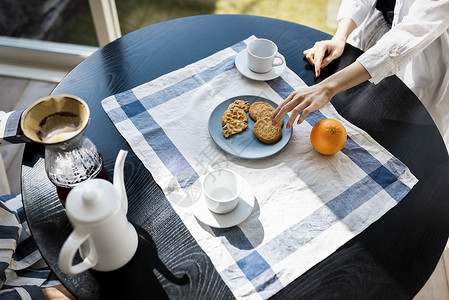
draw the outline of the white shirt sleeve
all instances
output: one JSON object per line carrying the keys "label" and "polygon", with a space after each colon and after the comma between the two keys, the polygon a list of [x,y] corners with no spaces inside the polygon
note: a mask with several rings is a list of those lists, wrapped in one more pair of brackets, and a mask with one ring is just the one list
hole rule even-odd
{"label": "white shirt sleeve", "polygon": [[375,45],[369,49],[357,59],[367,70],[370,74],[372,78],[370,81],[376,84],[386,77],[393,75],[403,68],[428,46],[449,28],[449,0],[416,0],[410,7],[409,13],[404,17],[400,23],[393,27],[379,39]]}
{"label": "white shirt sleeve", "polygon": [[19,110],[15,111],[8,112],[0,111],[0,146],[7,144],[23,143],[24,141],[18,137],[18,132],[20,124],[20,118],[23,110]]}
{"label": "white shirt sleeve", "polygon": [[337,21],[347,18],[351,19],[355,22],[357,26],[361,26],[360,25],[366,17],[369,12],[371,8],[375,3],[375,1],[369,0],[343,0],[340,6],[339,11],[337,17]]}

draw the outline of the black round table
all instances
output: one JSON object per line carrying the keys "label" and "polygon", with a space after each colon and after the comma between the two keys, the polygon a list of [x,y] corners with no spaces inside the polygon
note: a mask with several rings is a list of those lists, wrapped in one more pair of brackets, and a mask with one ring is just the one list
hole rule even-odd
{"label": "black round table", "polygon": [[[47,178],[44,169],[43,148],[35,144],[26,144],[22,168],[22,188],[24,207],[31,231],[44,258],[65,286],[79,299],[114,298],[162,299],[167,297],[178,299],[231,299],[233,295],[221,279],[207,256],[197,244],[168,202],[150,174],[134,154],[107,116],[99,103],[106,97],[132,88],[201,59],[253,35],[273,40],[286,59],[287,65],[310,86],[317,82],[310,65],[304,60],[302,52],[313,45],[316,41],[329,38],[327,34],[294,23],[262,17],[237,15],[204,15],[173,20],[149,26],[129,34],[99,49],[68,74],[54,90],[54,94],[74,94],[85,100],[91,108],[91,120],[86,134],[98,147],[104,158],[104,169],[108,177],[112,176],[114,162],[119,149],[129,150],[125,166],[125,179],[129,202],[129,219],[137,226],[142,241],[135,258],[124,268],[105,274],[89,271],[76,275],[66,275],[59,270],[57,263],[59,250],[72,229],[54,187]],[[397,78],[393,76],[376,85],[364,83],[334,97],[332,103],[343,117],[366,131],[377,141],[408,166],[420,181],[401,202],[371,226],[275,295],[273,299],[410,299],[420,290],[436,266],[448,237],[449,227],[449,160],[447,151],[440,135],[424,107],[411,91]],[[326,67],[319,81],[354,61],[362,52],[348,45],[342,57]]]}

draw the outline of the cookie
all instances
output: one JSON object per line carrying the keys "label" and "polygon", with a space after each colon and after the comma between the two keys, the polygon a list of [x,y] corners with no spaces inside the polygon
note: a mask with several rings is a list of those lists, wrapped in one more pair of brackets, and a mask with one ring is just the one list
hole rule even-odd
{"label": "cookie", "polygon": [[[255,121],[256,121],[261,118],[266,117],[270,117],[272,113],[275,109],[268,103],[264,102],[256,102],[251,105],[251,106],[249,110],[250,117]],[[282,118],[279,123],[281,127],[282,126],[284,122]]]}
{"label": "cookie", "polygon": [[263,102],[255,102],[250,106],[249,111],[250,117],[255,121],[265,116],[270,116],[274,109],[269,103]]}
{"label": "cookie", "polygon": [[272,121],[270,117],[265,116],[256,121],[253,128],[254,133],[257,138],[262,142],[267,144],[271,144],[276,142],[281,139],[282,135],[282,127],[281,123],[279,123],[275,126],[272,125]]}
{"label": "cookie", "polygon": [[227,123],[233,120],[238,120],[243,122],[247,122],[248,121],[248,117],[245,111],[242,109],[235,107],[227,110],[223,113],[222,120],[222,126],[223,126]]}
{"label": "cookie", "polygon": [[248,126],[249,125],[245,122],[239,120],[233,119],[232,119],[223,126],[223,136],[226,138],[230,137],[230,136],[241,132],[247,128]]}
{"label": "cookie", "polygon": [[248,112],[250,107],[249,101],[240,100],[236,100],[228,106],[228,110],[229,109],[236,107],[242,109],[246,112]]}

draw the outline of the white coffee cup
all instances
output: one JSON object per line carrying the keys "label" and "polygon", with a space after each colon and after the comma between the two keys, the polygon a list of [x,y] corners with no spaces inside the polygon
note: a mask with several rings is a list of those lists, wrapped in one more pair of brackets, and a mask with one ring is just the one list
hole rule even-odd
{"label": "white coffee cup", "polygon": [[242,181],[239,175],[229,169],[220,168],[209,172],[203,177],[202,184],[202,190],[207,207],[211,211],[218,214],[224,214],[230,212],[235,209],[239,202],[242,188]]}
{"label": "white coffee cup", "polygon": [[[248,68],[254,72],[259,73],[266,73],[270,71],[273,67],[281,65],[285,63],[285,59],[282,55],[278,53],[278,48],[276,44],[270,40],[266,39],[257,39],[249,42],[247,46],[247,60]],[[277,57],[278,61],[274,62]]]}

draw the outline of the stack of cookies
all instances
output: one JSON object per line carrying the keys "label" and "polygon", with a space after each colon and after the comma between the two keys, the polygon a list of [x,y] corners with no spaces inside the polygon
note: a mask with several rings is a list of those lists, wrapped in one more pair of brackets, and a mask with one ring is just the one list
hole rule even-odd
{"label": "stack of cookies", "polygon": [[275,109],[268,103],[264,102],[255,102],[250,106],[248,101],[237,100],[230,104],[227,110],[223,113],[222,120],[223,136],[227,138],[244,130],[248,127],[248,119],[247,112],[249,112],[250,117],[256,122],[253,128],[255,136],[263,143],[269,144],[277,142],[282,136],[282,130],[283,120],[275,126],[272,125],[272,121],[270,116]]}
{"label": "stack of cookies", "polygon": [[273,113],[274,109],[269,103],[263,102],[256,102],[251,105],[249,111],[250,117],[256,122],[254,125],[253,130],[256,137],[262,142],[268,144],[274,143],[278,141],[282,136],[282,131],[283,119],[275,126],[272,125],[272,120],[270,116]]}
{"label": "stack of cookies", "polygon": [[228,106],[228,109],[224,113],[222,117],[222,122],[223,134],[226,139],[232,135],[242,132],[248,127],[248,118],[247,113],[250,107],[249,102],[241,100],[236,100]]}

